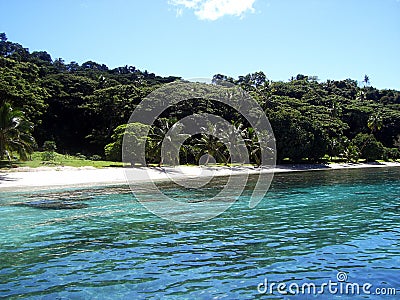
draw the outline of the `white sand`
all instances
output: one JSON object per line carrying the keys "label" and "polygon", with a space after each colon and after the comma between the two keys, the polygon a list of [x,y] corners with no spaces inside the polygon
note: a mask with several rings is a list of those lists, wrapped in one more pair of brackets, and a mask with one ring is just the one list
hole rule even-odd
{"label": "white sand", "polygon": [[[42,167],[40,168],[19,168],[8,171],[4,171],[0,172],[0,191],[13,191],[75,186],[89,186],[112,185],[127,184],[127,179],[123,168],[108,168],[98,169],[91,167],[83,167],[79,168],[67,167]],[[260,172],[271,172],[271,170],[249,167],[203,167],[183,166],[178,169],[169,167],[163,168],[138,168],[132,169],[131,174],[133,180],[139,182],[150,178],[153,180],[163,180],[170,177],[175,178],[193,178],[210,175],[217,176],[231,175],[245,173],[254,174]],[[279,165],[273,170],[275,173],[301,171],[310,171],[340,169],[382,167],[400,167],[400,163],[388,163],[358,164],[340,164],[318,165]]]}

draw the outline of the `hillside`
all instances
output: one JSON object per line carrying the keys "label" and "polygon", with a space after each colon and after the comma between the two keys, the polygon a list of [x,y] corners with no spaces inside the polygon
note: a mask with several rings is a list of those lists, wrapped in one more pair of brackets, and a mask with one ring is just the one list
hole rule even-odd
{"label": "hillside", "polygon": [[[127,122],[131,113],[140,101],[159,86],[180,79],[174,76],[163,77],[128,66],[111,69],[105,65],[90,61],[80,64],[73,62],[66,63],[62,58],[53,59],[46,51],[31,52],[20,44],[8,41],[5,34],[1,34],[0,49],[0,104],[8,103],[24,112],[25,117],[33,126],[32,134],[36,142],[35,148],[41,148],[45,141],[54,141],[60,153],[98,155],[105,157],[104,147],[117,140],[118,134],[113,135],[117,127]],[[268,80],[267,70],[241,76],[236,79],[220,74],[214,76],[214,83],[230,82],[240,86],[254,97],[265,111],[274,131],[277,145],[278,160],[300,161],[306,159],[317,161],[327,155],[331,157],[342,157],[347,160],[357,160],[360,156],[369,160],[400,158],[398,148],[400,144],[400,91],[374,88],[367,75],[361,83],[353,79],[319,81],[315,76],[298,75],[285,82]],[[252,162],[257,163],[256,142],[244,120],[230,109],[215,103],[208,104],[206,99],[190,99],[173,110],[169,111],[155,124],[161,132],[177,120],[192,113],[205,111],[218,114],[242,129],[249,142],[248,147],[253,149]],[[199,153],[204,153],[199,142],[203,137],[195,137],[187,142],[190,154],[182,155],[184,162],[193,163]],[[154,150],[149,161],[157,162],[159,154]],[[119,159],[109,153],[108,158]],[[221,151],[227,157],[225,148]]]}

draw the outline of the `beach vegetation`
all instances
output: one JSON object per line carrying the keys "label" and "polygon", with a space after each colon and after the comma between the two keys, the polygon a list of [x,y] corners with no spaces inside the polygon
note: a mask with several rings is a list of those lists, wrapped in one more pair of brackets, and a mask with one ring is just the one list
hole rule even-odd
{"label": "beach vegetation", "polygon": [[[11,151],[22,159],[26,159],[33,150],[39,150],[34,141],[41,146],[47,141],[54,142],[59,153],[72,155],[84,164],[88,161],[95,163],[104,158],[111,161],[122,161],[122,138],[130,115],[142,99],[162,85],[181,79],[175,76],[164,77],[126,65],[114,68],[92,61],[82,63],[66,62],[61,58],[54,59],[45,51],[31,51],[3,37],[0,41],[0,101],[3,111],[9,109],[9,113],[19,114],[18,133],[11,136],[11,130],[0,145],[1,158],[5,159],[8,150],[12,161]],[[379,89],[373,86],[373,74],[360,76],[359,81],[352,79],[320,81],[318,77],[301,74],[293,76],[287,81],[272,81],[262,70],[236,78],[222,74],[216,74],[212,80],[213,84],[225,87],[239,86],[258,102],[269,118],[276,141],[278,163],[319,162],[337,158],[347,161],[386,159],[396,159],[400,132],[400,92],[392,89]],[[166,133],[179,120],[189,115],[199,113],[217,114],[235,126],[235,133],[243,138],[249,153],[251,164],[260,165],[260,147],[254,130],[237,111],[205,95],[202,99],[188,99],[165,111],[149,130],[149,136],[144,140],[136,141],[141,145],[145,142],[148,164],[162,165],[160,148]],[[199,134],[186,140],[180,149],[180,163],[197,164],[199,158],[206,154],[214,157],[217,163],[229,164],[231,160],[226,141],[229,145],[229,137],[221,139],[205,134]],[[58,160],[49,156],[49,150],[44,149],[43,160],[49,162]],[[140,137],[133,131],[129,134],[132,139]],[[9,123],[3,127],[14,127],[17,123]],[[130,153],[134,158],[139,154]]]}
{"label": "beach vegetation", "polygon": [[23,160],[27,160],[35,147],[35,141],[32,135],[33,124],[26,120],[23,112],[17,109],[13,109],[10,103],[4,101],[0,106],[0,159],[4,160],[6,157],[10,163],[14,154],[18,154],[19,159]]}

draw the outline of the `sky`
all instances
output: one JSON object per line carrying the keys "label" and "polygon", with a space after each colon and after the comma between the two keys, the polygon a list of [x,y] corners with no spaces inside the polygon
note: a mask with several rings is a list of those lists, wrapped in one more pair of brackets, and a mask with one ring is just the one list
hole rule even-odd
{"label": "sky", "polygon": [[163,76],[171,75],[186,78],[209,78],[218,73],[234,77],[262,70],[270,80],[285,81],[298,74],[317,76],[323,81],[327,79],[338,80],[349,78],[361,81],[367,73],[373,87],[400,89],[400,0],[56,0],[0,0],[0,32],[5,32],[9,40],[19,43],[33,51],[45,50],[54,58],[62,58],[68,63],[72,61],[82,63],[90,60],[105,64],[111,68],[128,65]]}

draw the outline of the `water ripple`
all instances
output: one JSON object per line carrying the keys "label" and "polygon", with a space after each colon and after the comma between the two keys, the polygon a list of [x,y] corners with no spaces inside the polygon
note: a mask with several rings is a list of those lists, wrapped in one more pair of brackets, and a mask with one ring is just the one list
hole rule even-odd
{"label": "water ripple", "polygon": [[[257,284],[267,278],[273,282],[298,283],[310,280],[319,285],[328,280],[336,280],[337,271],[344,271],[353,282],[370,282],[375,286],[400,287],[400,203],[400,169],[393,168],[389,170],[354,170],[276,175],[270,192],[256,210],[247,207],[254,181],[250,181],[241,198],[228,211],[216,218],[200,225],[174,224],[153,216],[135,201],[127,188],[113,187],[105,189],[68,190],[25,194],[2,193],[0,202],[0,297],[51,298],[121,298],[144,299],[253,299],[258,295]],[[14,204],[47,199],[68,199],[69,195],[76,203],[83,203],[88,206],[72,210],[42,210]],[[179,190],[165,185],[166,192],[184,199],[196,199],[200,193],[195,190]],[[216,192],[207,186],[210,195]],[[215,189],[222,184],[215,182]]]}

